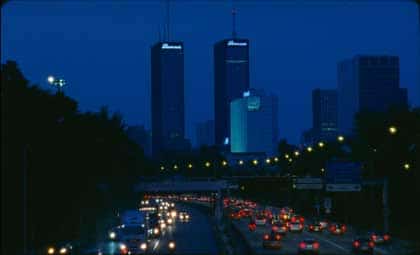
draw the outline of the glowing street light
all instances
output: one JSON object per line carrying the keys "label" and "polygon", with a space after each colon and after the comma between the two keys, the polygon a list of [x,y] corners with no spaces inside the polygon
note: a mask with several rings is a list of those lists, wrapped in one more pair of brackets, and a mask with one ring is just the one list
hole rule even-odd
{"label": "glowing street light", "polygon": [[391,135],[395,135],[398,131],[398,129],[394,126],[390,126],[388,129],[388,130]]}
{"label": "glowing street light", "polygon": [[297,158],[300,154],[299,151],[295,150],[297,151],[294,151],[294,154]]}
{"label": "glowing street light", "polygon": [[66,81],[64,79],[60,78],[55,78],[55,77],[50,75],[50,76],[47,77],[47,80],[49,84],[55,87],[56,87],[57,91],[57,92],[61,92],[62,86],[63,88],[66,84]]}
{"label": "glowing street light", "polygon": [[293,160],[294,159],[290,158],[287,160],[291,163]]}
{"label": "glowing street light", "polygon": [[252,161],[253,165],[258,165],[258,161],[259,160],[255,159]]}
{"label": "glowing street light", "polygon": [[339,141],[340,142],[344,142],[344,136],[340,135],[337,137],[338,142]]}
{"label": "glowing street light", "polygon": [[205,164],[205,165],[207,168],[211,166],[210,162],[208,160]]}
{"label": "glowing street light", "polygon": [[226,166],[227,165],[227,161],[223,160],[222,163],[223,166]]}
{"label": "glowing street light", "polygon": [[190,169],[194,166],[190,163],[188,165],[189,170]]}
{"label": "glowing street light", "polygon": [[174,170],[177,170],[178,168],[179,167],[175,164],[173,167]]}
{"label": "glowing street light", "polygon": [[409,170],[411,167],[409,163],[405,163],[403,166],[405,170]]}
{"label": "glowing street light", "polygon": [[115,239],[116,237],[116,233],[114,232],[110,232],[109,235],[110,240],[111,239]]}
{"label": "glowing street light", "polygon": [[265,160],[267,164],[270,164],[271,162],[270,158],[268,158]]}
{"label": "glowing street light", "polygon": [[162,170],[165,170],[165,168],[166,167],[162,166],[161,165],[160,170],[164,171]]}
{"label": "glowing street light", "polygon": [[239,162],[239,165],[243,165],[244,164],[243,160],[239,160],[238,164]]}
{"label": "glowing street light", "polygon": [[276,162],[278,162],[278,157],[275,157],[274,160]]}
{"label": "glowing street light", "polygon": [[288,159],[289,157],[289,155],[287,154],[285,154],[285,158]]}
{"label": "glowing street light", "polygon": [[325,146],[324,142],[319,142],[318,145],[321,149],[322,148]]}
{"label": "glowing street light", "polygon": [[324,173],[325,171],[325,169],[323,168],[321,168],[321,172]]}
{"label": "glowing street light", "polygon": [[55,249],[53,247],[49,247],[51,248],[48,248],[47,253],[50,254],[54,254],[55,253]]}
{"label": "glowing street light", "polygon": [[314,151],[313,150],[313,149],[310,145],[308,148],[307,146],[307,151],[310,152]]}

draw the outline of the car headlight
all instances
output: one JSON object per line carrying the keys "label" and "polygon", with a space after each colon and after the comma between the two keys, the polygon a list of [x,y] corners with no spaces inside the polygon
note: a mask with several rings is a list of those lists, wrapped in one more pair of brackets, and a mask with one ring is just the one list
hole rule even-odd
{"label": "car headlight", "polygon": [[161,223],[161,226],[160,224],[161,229],[162,229],[166,228],[166,224],[165,223]]}
{"label": "car headlight", "polygon": [[185,218],[188,219],[189,219],[189,215],[186,215]]}
{"label": "car headlight", "polygon": [[171,249],[175,249],[175,242],[171,241],[171,243],[170,241],[168,245],[169,249],[173,250]]}
{"label": "car headlight", "polygon": [[184,219],[184,215],[180,215],[180,217],[179,215],[180,219]]}
{"label": "car headlight", "polygon": [[171,217],[176,217],[177,214],[176,211],[172,211],[171,213]]}
{"label": "car headlight", "polygon": [[65,248],[61,248],[59,252],[61,254],[66,254],[67,253],[67,249]]}
{"label": "car headlight", "polygon": [[142,243],[140,246],[140,249],[144,251],[145,250],[147,249],[147,244],[146,243]]}
{"label": "car headlight", "polygon": [[173,222],[171,218],[170,217],[167,221],[168,224],[172,224]]}
{"label": "car headlight", "polygon": [[154,228],[153,232],[154,234],[158,234],[159,233],[159,229],[158,228]]}
{"label": "car headlight", "polygon": [[120,244],[120,250],[126,250],[127,248],[128,247],[124,244]]}

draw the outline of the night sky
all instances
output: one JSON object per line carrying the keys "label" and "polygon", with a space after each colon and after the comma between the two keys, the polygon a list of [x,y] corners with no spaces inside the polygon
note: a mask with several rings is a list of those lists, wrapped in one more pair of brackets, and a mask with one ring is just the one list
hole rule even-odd
{"label": "night sky", "polygon": [[[401,86],[409,89],[409,102],[413,105],[420,105],[419,18],[415,3],[408,1],[354,1],[358,4],[341,3],[337,1],[306,1],[300,0],[295,3],[291,1],[234,1],[237,12],[237,29],[239,37],[250,39],[251,87],[262,88],[279,96],[279,136],[295,143],[299,142],[301,132],[311,126],[311,90],[315,88],[336,88],[336,65],[338,61],[360,54],[390,54],[400,56],[401,70]],[[64,92],[79,101],[81,110],[97,111],[101,105],[108,105],[111,110],[121,112],[129,125],[142,124],[149,128],[151,123],[150,100],[150,46],[158,40],[159,26],[163,27],[165,9],[162,1],[88,1],[36,1],[12,1],[1,8],[1,63],[8,59],[17,60],[25,75],[32,81],[47,88],[46,77],[50,74],[65,78],[69,85]],[[195,139],[195,123],[213,118],[213,43],[230,36],[232,1],[184,1],[172,1],[171,8],[171,39],[185,42],[185,96],[187,137]]]}

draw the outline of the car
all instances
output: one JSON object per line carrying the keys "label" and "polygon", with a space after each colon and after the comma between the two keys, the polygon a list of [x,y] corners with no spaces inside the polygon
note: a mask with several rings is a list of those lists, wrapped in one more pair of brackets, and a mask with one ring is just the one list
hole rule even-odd
{"label": "car", "polygon": [[331,234],[340,235],[344,234],[347,230],[347,228],[345,224],[334,223],[329,225],[329,230]]}
{"label": "car", "polygon": [[188,222],[190,219],[190,215],[186,212],[180,212],[179,215],[179,220],[182,222]]}
{"label": "car", "polygon": [[241,219],[241,216],[240,209],[231,209],[231,211],[229,215],[231,219],[237,220]]}
{"label": "car", "polygon": [[322,229],[326,229],[327,228],[329,224],[327,220],[320,220],[318,221]]}
{"label": "car", "polygon": [[276,233],[272,231],[270,234],[267,234],[267,233],[263,235],[263,239],[262,244],[263,248],[270,249],[280,249],[282,245],[281,246],[281,242],[282,236],[278,233]]}
{"label": "car", "polygon": [[369,239],[371,238],[369,237],[360,237],[353,240],[352,245],[353,253],[360,254],[373,254],[375,243]]}
{"label": "car", "polygon": [[298,254],[319,254],[320,245],[319,242],[314,239],[305,239],[299,243],[298,250]]}
{"label": "car", "polygon": [[271,228],[273,232],[278,233],[282,235],[286,235],[286,234],[288,230],[287,224],[277,223],[274,224],[273,223]]}
{"label": "car", "polygon": [[288,225],[289,231],[292,232],[302,232],[304,228],[304,225],[302,223],[296,222],[290,222]]}
{"label": "car", "polygon": [[255,217],[255,221],[256,225],[260,225],[261,226],[266,225],[267,220],[266,219],[264,215],[262,214],[257,214]]}
{"label": "car", "polygon": [[320,222],[315,222],[313,223],[308,225],[308,231],[313,232],[322,232],[324,228],[322,226]]}
{"label": "car", "polygon": [[255,220],[251,219],[249,224],[248,225],[249,230],[252,232],[256,230],[256,225]]}
{"label": "car", "polygon": [[245,209],[240,210],[241,217],[252,217],[253,213],[251,212],[253,211],[248,208],[243,208]]}
{"label": "car", "polygon": [[120,242],[121,240],[120,248],[121,254],[142,254],[146,253],[147,249],[147,241],[145,228],[140,227],[136,226],[132,225],[134,226],[127,226],[121,229]]}
{"label": "car", "polygon": [[299,223],[304,224],[305,219],[304,218],[303,216],[298,215],[294,215],[290,218],[290,222],[293,223],[297,222]]}
{"label": "car", "polygon": [[371,241],[372,241],[376,244],[385,244],[390,243],[391,239],[391,237],[389,233],[384,233],[378,232],[374,231],[376,232],[369,232],[368,235],[369,236]]}
{"label": "car", "polygon": [[63,244],[58,244],[55,246],[51,246],[47,248],[47,253],[45,254],[53,254],[68,255],[75,254],[73,253],[74,251],[73,246],[69,243],[61,243]]}

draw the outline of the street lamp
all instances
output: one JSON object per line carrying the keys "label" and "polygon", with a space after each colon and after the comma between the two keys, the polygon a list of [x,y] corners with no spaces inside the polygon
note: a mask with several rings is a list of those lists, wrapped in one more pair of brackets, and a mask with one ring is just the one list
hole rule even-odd
{"label": "street lamp", "polygon": [[48,248],[47,253],[50,254],[54,254],[55,253],[55,249],[53,247],[49,247],[51,248]]}
{"label": "street lamp", "polygon": [[227,161],[223,160],[222,163],[223,166],[226,166],[227,165]]}
{"label": "street lamp", "polygon": [[270,158],[267,158],[266,161],[267,164],[270,164],[271,162]]}
{"label": "street lamp", "polygon": [[313,149],[310,145],[308,148],[307,146],[307,151],[310,152],[314,151],[313,150]]}
{"label": "street lamp", "polygon": [[293,160],[294,159],[290,158],[287,160],[291,163]]}
{"label": "street lamp", "polygon": [[189,163],[188,166],[189,170],[190,169],[193,167],[191,163]]}
{"label": "street lamp", "polygon": [[396,127],[394,126],[390,126],[388,129],[388,130],[391,135],[395,135],[398,131]]}
{"label": "street lamp", "polygon": [[239,165],[243,165],[244,161],[243,163],[243,160],[239,160],[238,164],[239,162]]}
{"label": "street lamp", "polygon": [[285,154],[285,158],[288,159],[289,157],[289,155],[287,154]]}
{"label": "street lamp", "polygon": [[294,154],[297,158],[300,154],[299,151],[295,150],[297,151],[294,151]]}
{"label": "street lamp", "polygon": [[164,168],[166,167],[162,166],[160,168],[162,171],[166,169]]}
{"label": "street lamp", "polygon": [[55,77],[50,75],[50,76],[47,77],[47,80],[49,84],[55,87],[56,87],[57,91],[57,92],[61,92],[61,89],[66,85],[66,81],[64,79],[60,78],[55,78]]}
{"label": "street lamp", "polygon": [[325,169],[323,168],[321,168],[321,172],[324,173],[325,171]]}
{"label": "street lamp", "polygon": [[174,170],[177,170],[178,168],[178,166],[176,164],[173,166]]}
{"label": "street lamp", "polygon": [[409,170],[411,167],[409,163],[405,163],[403,166],[405,170]]}
{"label": "street lamp", "polygon": [[252,161],[253,165],[258,165],[258,161],[259,160],[255,159]]}
{"label": "street lamp", "polygon": [[339,142],[343,142],[344,140],[344,136],[340,135],[337,137],[337,139]]}
{"label": "street lamp", "polygon": [[324,141],[323,143],[322,141],[318,143],[318,145],[321,149],[322,148],[325,146]]}
{"label": "street lamp", "polygon": [[210,167],[210,165],[211,165],[209,161],[208,160],[205,164],[206,167]]}
{"label": "street lamp", "polygon": [[278,157],[275,157],[274,160],[276,162],[278,162]]}

